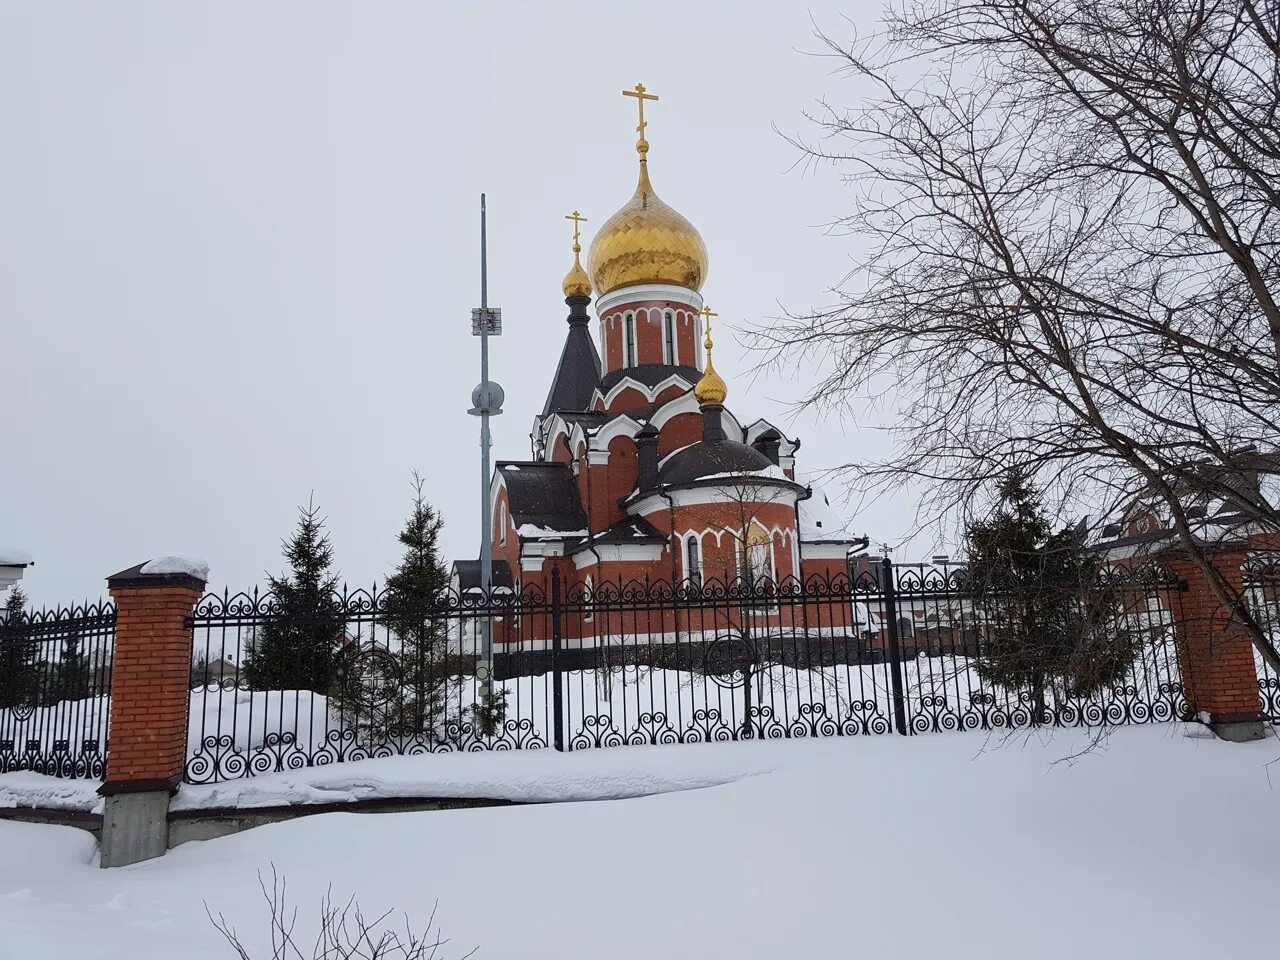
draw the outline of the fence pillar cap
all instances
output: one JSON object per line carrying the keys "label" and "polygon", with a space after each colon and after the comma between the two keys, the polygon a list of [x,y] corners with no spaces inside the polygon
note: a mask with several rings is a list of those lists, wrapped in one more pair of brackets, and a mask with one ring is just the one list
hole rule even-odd
{"label": "fence pillar cap", "polygon": [[202,591],[207,583],[208,566],[204,561],[174,557],[164,557],[140,563],[111,575],[106,579],[109,590],[150,589],[161,587],[185,588]]}

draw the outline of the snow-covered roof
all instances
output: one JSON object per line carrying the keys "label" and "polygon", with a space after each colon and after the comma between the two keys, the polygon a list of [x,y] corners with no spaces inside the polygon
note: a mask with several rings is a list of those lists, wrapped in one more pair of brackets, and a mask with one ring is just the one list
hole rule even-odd
{"label": "snow-covered roof", "polygon": [[198,559],[175,556],[163,556],[151,560],[141,565],[138,572],[143,575],[169,575],[178,574],[191,576],[207,582],[209,570],[208,562]]}
{"label": "snow-covered roof", "polygon": [[800,538],[802,542],[840,542],[853,541],[859,539],[847,531],[847,522],[831,504],[829,496],[820,485],[810,482],[812,496],[798,503]]}
{"label": "snow-covered roof", "polygon": [[30,553],[22,549],[11,547],[0,547],[0,566],[20,566],[24,567],[34,564],[34,559]]}

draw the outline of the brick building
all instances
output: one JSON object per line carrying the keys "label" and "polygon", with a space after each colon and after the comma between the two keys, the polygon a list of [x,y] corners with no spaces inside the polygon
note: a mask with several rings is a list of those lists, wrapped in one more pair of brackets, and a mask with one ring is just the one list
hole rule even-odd
{"label": "brick building", "polygon": [[[765,419],[740,420],[726,404],[729,389],[712,364],[712,312],[701,297],[709,265],[704,241],[688,220],[658,197],[651,183],[642,118],[637,188],[630,200],[599,228],[583,268],[575,212],[574,263],[563,283],[569,330],[542,409],[533,422],[533,459],[498,461],[492,478],[494,586],[500,589],[548,588],[551,571],[558,568],[567,592],[589,593],[601,585],[637,581],[696,584],[705,580],[761,582],[845,572],[849,548],[864,541],[849,536],[822,493],[796,479],[799,444]],[[463,592],[479,585],[479,561],[460,561],[454,565],[455,585]]]}

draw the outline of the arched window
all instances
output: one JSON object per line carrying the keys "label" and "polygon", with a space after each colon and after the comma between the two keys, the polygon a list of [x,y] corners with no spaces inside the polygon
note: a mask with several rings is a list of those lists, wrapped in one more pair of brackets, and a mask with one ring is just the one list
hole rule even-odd
{"label": "arched window", "polygon": [[499,506],[499,529],[498,533],[500,545],[506,546],[507,540],[507,511],[506,502],[502,501]]}
{"label": "arched window", "polygon": [[636,334],[634,313],[627,313],[624,320],[624,366],[636,366]]}
{"label": "arched window", "polygon": [[664,313],[663,321],[664,331],[664,362],[673,365],[678,364],[675,330],[675,318],[672,312],[669,310]]}
{"label": "arched window", "polygon": [[762,580],[774,580],[772,541],[768,533],[757,523],[753,523],[748,534],[744,556],[745,562],[742,574],[751,584],[759,584]]}
{"label": "arched window", "polygon": [[700,587],[702,580],[702,562],[700,540],[697,534],[691,534],[686,537],[684,562],[685,568],[685,578],[690,586]]}

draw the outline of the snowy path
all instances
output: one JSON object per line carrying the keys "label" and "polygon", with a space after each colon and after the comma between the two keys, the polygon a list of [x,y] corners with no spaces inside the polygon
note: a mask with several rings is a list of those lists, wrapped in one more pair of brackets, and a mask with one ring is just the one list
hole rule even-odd
{"label": "snowy path", "polygon": [[1072,765],[1051,763],[1082,745],[1085,734],[1068,731],[984,750],[986,737],[970,734],[593,751],[587,757],[649,755],[756,774],[711,788],[621,801],[369,816],[330,814],[273,825],[221,840],[183,845],[164,859],[114,871],[98,871],[91,838],[73,829],[0,822],[0,958],[48,957],[215,960],[232,956],[204,918],[204,900],[257,945],[265,929],[254,873],[273,862],[286,877],[304,925],[328,883],[341,898],[354,891],[368,910],[401,909],[423,921],[436,899],[445,933],[459,949],[480,945],[479,959],[733,957],[737,960],[854,956],[897,958],[1262,957],[1275,952],[1274,909],[1280,894],[1280,788],[1269,785],[1267,763],[1280,755],[1280,741],[1235,745],[1185,736],[1177,724],[1118,730],[1105,749]]}

